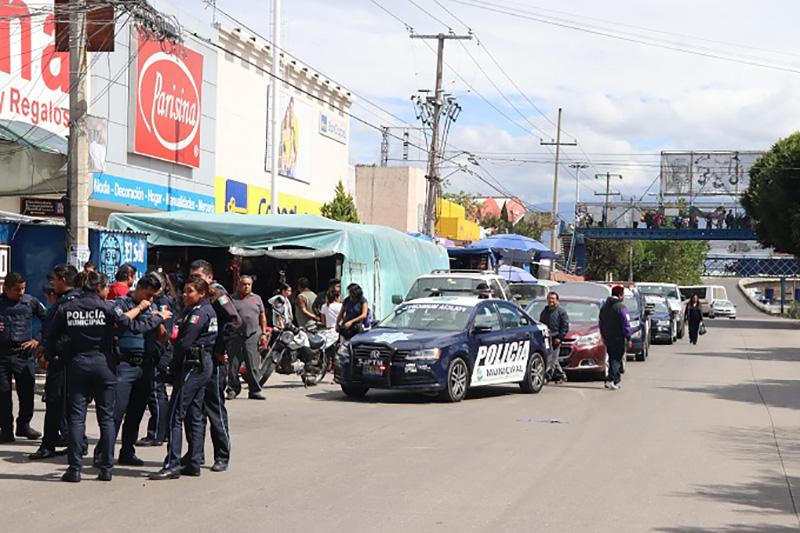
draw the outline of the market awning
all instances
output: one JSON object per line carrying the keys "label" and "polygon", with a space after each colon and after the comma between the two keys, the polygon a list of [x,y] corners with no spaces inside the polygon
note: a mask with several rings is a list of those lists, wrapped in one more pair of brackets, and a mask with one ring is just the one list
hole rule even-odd
{"label": "market awning", "polygon": [[35,125],[18,121],[0,121],[0,141],[4,141],[17,144],[22,147],[31,148],[43,152],[55,154],[60,154],[66,156],[68,153],[68,143],[67,138]]}

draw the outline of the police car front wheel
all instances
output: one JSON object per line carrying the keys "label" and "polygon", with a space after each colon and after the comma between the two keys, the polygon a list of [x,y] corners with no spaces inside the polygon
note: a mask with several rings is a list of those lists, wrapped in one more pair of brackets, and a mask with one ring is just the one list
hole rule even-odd
{"label": "police car front wheel", "polygon": [[539,393],[543,388],[545,380],[545,362],[543,356],[539,353],[534,353],[530,356],[528,367],[526,371],[525,378],[519,385],[523,393]]}
{"label": "police car front wheel", "polygon": [[446,389],[442,391],[441,396],[443,400],[450,402],[460,402],[466,395],[469,383],[469,370],[465,361],[460,357],[456,357],[450,363],[448,368]]}

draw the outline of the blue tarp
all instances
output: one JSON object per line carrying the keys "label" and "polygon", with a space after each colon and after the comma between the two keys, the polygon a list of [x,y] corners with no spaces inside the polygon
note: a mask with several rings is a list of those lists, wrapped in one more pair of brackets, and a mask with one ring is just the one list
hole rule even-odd
{"label": "blue tarp", "polygon": [[[487,237],[469,245],[467,249],[490,249],[501,256],[513,251],[526,253],[532,255],[530,260],[541,259],[551,259],[556,257],[554,253],[542,243],[532,238],[514,234],[500,234]],[[514,262],[519,262],[515,258]]]}
{"label": "blue tarp", "polygon": [[377,317],[385,316],[393,307],[391,300],[393,294],[406,294],[417,277],[437,269],[449,268],[449,260],[445,248],[414,238],[388,227],[343,223],[313,215],[245,215],[232,213],[208,214],[185,211],[146,214],[112,214],[108,223],[110,227],[147,233],[149,245],[166,246],[189,246],[262,250],[288,246],[333,252],[343,255],[343,286],[353,282],[361,285]]}

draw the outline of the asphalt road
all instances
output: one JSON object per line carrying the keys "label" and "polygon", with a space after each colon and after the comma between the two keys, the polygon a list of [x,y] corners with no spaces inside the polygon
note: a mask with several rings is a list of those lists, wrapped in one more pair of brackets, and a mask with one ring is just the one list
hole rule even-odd
{"label": "asphalt road", "polygon": [[[800,504],[800,324],[764,317],[748,306],[731,285],[729,296],[738,304],[739,320],[708,320],[709,332],[695,348],[682,341],[674,346],[656,346],[647,362],[629,364],[622,391],[606,391],[600,382],[583,382],[547,387],[537,396],[521,395],[513,385],[477,391],[461,404],[450,405],[404,394],[370,393],[364,401],[348,401],[330,383],[307,390],[293,380],[278,381],[267,389],[268,402],[231,401],[233,461],[229,472],[163,482],[149,482],[144,476],[159,467],[165,448],[140,449],[146,468],[117,467],[112,484],[94,481],[95,470],[86,467],[82,484],[72,485],[57,481],[64,467],[60,462],[32,463],[25,458],[37,445],[29,442],[0,446],[0,497],[3,521],[10,531],[209,531],[557,531],[772,532],[798,531],[800,524],[791,496]],[[35,425],[41,428],[42,412],[37,412]],[[90,436],[97,435],[92,421]]]}

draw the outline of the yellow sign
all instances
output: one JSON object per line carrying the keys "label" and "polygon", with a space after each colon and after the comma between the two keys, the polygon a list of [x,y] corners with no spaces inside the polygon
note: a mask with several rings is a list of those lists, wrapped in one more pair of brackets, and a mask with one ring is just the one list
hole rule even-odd
{"label": "yellow sign", "polygon": [[[271,197],[269,189],[217,176],[215,180],[215,203],[217,212],[230,212],[246,214],[269,214],[271,210]],[[319,215],[323,204],[292,195],[279,193],[278,204],[280,214],[314,214]]]}

